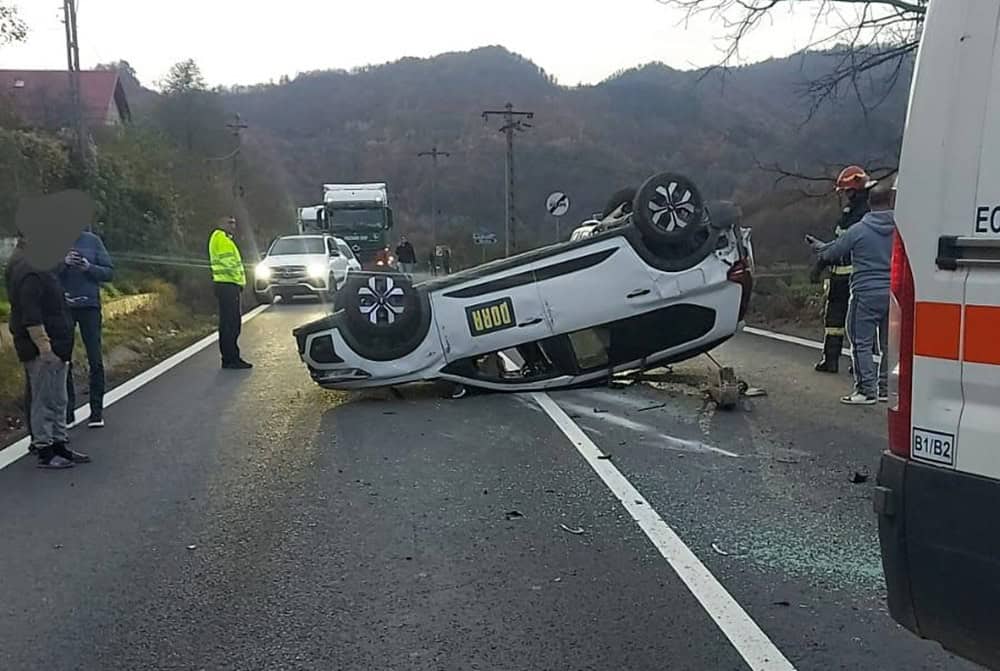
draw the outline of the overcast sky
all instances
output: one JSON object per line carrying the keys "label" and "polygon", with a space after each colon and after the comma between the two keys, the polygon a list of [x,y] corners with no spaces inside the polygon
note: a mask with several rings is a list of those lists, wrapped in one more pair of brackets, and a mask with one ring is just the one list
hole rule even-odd
{"label": "overcast sky", "polygon": [[[568,85],[600,81],[617,70],[652,61],[662,61],[676,68],[700,67],[718,62],[722,26],[706,17],[683,26],[683,16],[653,0],[506,0],[502,2],[459,0],[78,0],[82,66],[124,58],[133,64],[144,84],[155,84],[175,61],[194,57],[211,84],[251,84],[314,69],[343,68],[497,44],[524,55]],[[27,43],[0,49],[0,68],[64,68],[66,62],[60,0],[13,0],[31,30]],[[807,11],[792,15],[784,12],[747,42],[741,56],[748,62],[788,54],[808,44],[813,22]]]}

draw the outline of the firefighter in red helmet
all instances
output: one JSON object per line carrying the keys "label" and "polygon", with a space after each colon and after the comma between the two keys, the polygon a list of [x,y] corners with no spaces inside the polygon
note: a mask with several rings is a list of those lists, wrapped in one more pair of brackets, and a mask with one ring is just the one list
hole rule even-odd
{"label": "firefighter in red helmet", "polygon": [[[850,296],[850,276],[852,272],[851,260],[849,256],[837,260],[828,265],[820,262],[813,268],[812,279],[818,282],[824,270],[829,269],[830,275],[826,282],[826,294],[824,318],[824,352],[822,360],[815,365],[817,372],[837,373],[845,334],[845,324]],[[859,221],[868,211],[868,192],[875,184],[862,167],[851,165],[842,170],[836,181],[836,189],[842,196],[844,204],[841,215],[834,232],[836,237],[840,237],[847,229]]]}

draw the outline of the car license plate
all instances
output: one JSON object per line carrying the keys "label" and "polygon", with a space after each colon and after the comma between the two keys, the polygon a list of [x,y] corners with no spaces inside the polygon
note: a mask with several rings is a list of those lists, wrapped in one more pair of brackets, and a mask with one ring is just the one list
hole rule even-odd
{"label": "car license plate", "polygon": [[914,459],[931,462],[936,464],[954,467],[955,463],[955,443],[953,435],[914,427],[911,454]]}
{"label": "car license plate", "polygon": [[480,336],[514,327],[516,322],[512,301],[509,297],[465,308],[471,336]]}
{"label": "car license plate", "polygon": [[298,280],[291,278],[280,278],[277,280],[277,284],[288,285],[297,284]]}

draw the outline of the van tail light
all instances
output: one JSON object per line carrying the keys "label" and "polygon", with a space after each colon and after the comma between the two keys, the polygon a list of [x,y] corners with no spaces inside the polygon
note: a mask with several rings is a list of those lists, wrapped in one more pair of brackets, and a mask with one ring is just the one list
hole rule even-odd
{"label": "van tail light", "polygon": [[891,270],[888,348],[889,438],[889,449],[891,453],[904,458],[910,458],[911,411],[912,397],[915,299],[915,287],[911,268],[903,241],[897,231],[894,236]]}
{"label": "van tail light", "polygon": [[747,258],[741,258],[734,262],[727,273],[727,279],[732,282],[739,284],[742,288],[738,317],[739,322],[744,320],[748,308],[753,286],[753,278]]}

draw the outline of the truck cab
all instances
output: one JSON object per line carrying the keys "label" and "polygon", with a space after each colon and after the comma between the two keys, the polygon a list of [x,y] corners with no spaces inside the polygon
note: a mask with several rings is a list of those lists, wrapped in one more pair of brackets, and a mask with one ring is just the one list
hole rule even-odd
{"label": "truck cab", "polygon": [[889,365],[890,375],[888,450],[882,456],[875,501],[890,613],[904,627],[988,668],[1000,669],[1000,626],[996,615],[1000,596],[1000,536],[994,515],[1000,508],[1000,39],[1000,0],[933,0],[929,5],[911,93],[899,170],[890,303]]}
{"label": "truck cab", "polygon": [[388,191],[385,182],[373,183],[345,184],[323,184],[324,198],[323,206],[316,213],[317,219],[325,231],[346,241],[351,247],[366,270],[375,270],[382,251],[387,248],[387,235],[393,224],[393,214],[388,202]]}

